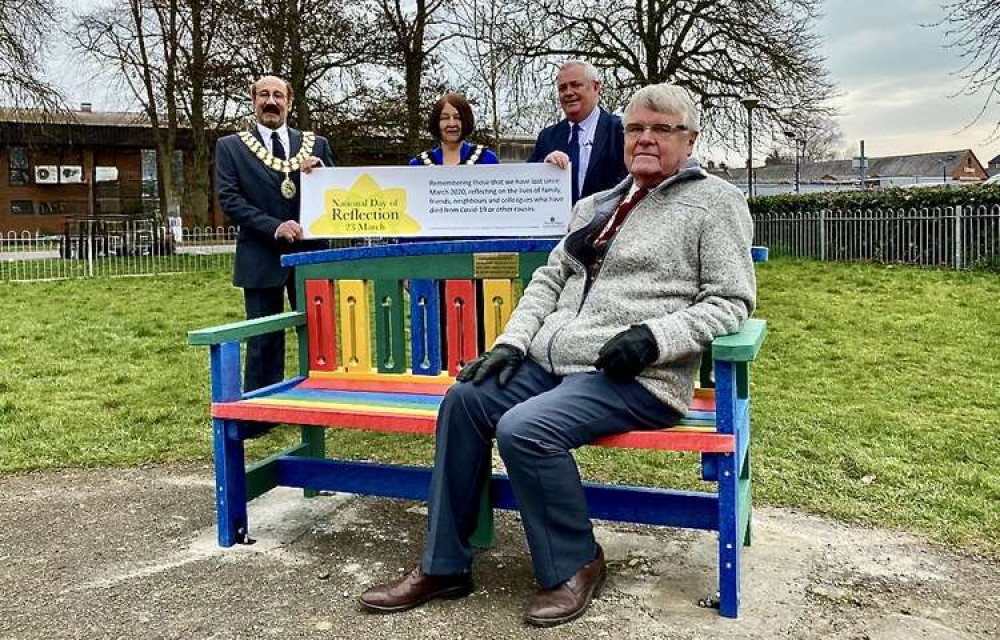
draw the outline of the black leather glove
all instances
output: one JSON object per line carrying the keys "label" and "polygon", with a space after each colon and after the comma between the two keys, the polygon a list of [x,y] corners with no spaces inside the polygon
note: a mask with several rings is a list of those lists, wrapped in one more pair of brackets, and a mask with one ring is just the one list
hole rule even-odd
{"label": "black leather glove", "polygon": [[645,325],[634,325],[614,336],[600,349],[595,367],[602,370],[611,377],[617,380],[624,380],[633,378],[649,365],[657,360],[659,353],[655,338],[649,328]]}
{"label": "black leather glove", "polygon": [[522,363],[525,355],[516,347],[501,344],[484,353],[474,360],[468,363],[458,372],[456,379],[460,382],[466,382],[470,381],[474,384],[478,384],[491,375],[498,372],[498,385],[505,386],[516,370]]}

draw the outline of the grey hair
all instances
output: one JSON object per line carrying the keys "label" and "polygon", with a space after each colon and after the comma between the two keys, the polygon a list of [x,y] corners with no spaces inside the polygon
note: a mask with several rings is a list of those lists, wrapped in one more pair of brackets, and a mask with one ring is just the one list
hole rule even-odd
{"label": "grey hair", "polygon": [[598,82],[602,81],[600,74],[596,68],[590,63],[586,61],[577,59],[568,59],[559,67],[559,73],[568,67],[575,66],[583,67],[585,76],[589,81]]}
{"label": "grey hair", "polygon": [[700,114],[695,104],[685,89],[676,85],[663,83],[650,85],[641,88],[633,94],[624,112],[626,124],[630,121],[630,113],[637,108],[644,108],[663,114],[668,113],[681,115],[683,124],[692,132],[700,132]]}

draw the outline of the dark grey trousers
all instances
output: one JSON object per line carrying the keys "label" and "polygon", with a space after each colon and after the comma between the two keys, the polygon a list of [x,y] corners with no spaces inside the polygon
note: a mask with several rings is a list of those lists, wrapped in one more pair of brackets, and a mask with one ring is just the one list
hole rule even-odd
{"label": "dark grey trousers", "polygon": [[485,469],[491,465],[492,440],[496,440],[516,497],[533,562],[535,578],[542,588],[551,588],[567,580],[596,556],[596,544],[578,469],[570,450],[602,437],[638,429],[660,428],[677,423],[682,416],[656,399],[636,381],[618,382],[597,371],[563,377],[552,375],[528,359],[505,386],[499,386],[495,375],[478,385],[467,383],[454,385],[445,396],[438,415],[435,464],[430,487],[428,537],[421,567],[428,574],[453,574],[470,572],[473,553],[468,540],[474,530]]}
{"label": "dark grey trousers", "polygon": [[[246,392],[277,383],[284,379],[285,361],[285,336],[283,331],[247,339],[243,389]],[[285,286],[264,288],[244,288],[245,311],[247,319],[254,319],[284,312],[284,298],[287,292],[290,308],[294,310],[296,305],[295,281],[293,276],[289,276]]]}

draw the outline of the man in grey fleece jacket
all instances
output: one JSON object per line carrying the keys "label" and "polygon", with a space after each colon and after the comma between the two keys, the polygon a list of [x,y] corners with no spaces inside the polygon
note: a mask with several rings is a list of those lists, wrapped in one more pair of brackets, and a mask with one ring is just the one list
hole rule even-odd
{"label": "man in grey fleece jacket", "polygon": [[368,589],[360,600],[367,609],[385,612],[406,610],[435,598],[463,596],[472,590],[470,536],[474,527],[484,473],[491,463],[492,439],[496,439],[519,505],[539,589],[529,606],[526,621],[536,626],[553,626],[582,615],[605,574],[603,552],[594,538],[579,474],[570,451],[601,437],[638,429],[662,428],[675,424],[687,409],[693,394],[693,380],[701,355],[715,337],[738,331],[755,307],[755,285],[751,256],[752,225],[744,195],[733,186],[704,172],[692,154],[699,127],[698,111],[681,87],[656,84],[637,91],[625,111],[625,157],[630,176],[613,189],[583,199],[577,205],[569,232],[534,275],[508,324],[489,352],[465,367],[443,401],[438,418],[436,458],[429,499],[429,532],[422,563],[400,581]]}

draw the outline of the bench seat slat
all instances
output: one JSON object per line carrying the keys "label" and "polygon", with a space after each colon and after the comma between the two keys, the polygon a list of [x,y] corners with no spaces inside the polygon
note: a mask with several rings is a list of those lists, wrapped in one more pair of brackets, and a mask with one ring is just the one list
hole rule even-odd
{"label": "bench seat slat", "polygon": [[454,383],[455,379],[446,373],[435,376],[418,375],[410,373],[396,374],[382,374],[364,371],[350,371],[338,370],[329,372],[323,371],[310,371],[308,378],[315,380],[354,381],[382,381],[403,382],[417,384],[425,384],[429,385],[445,383],[449,385]]}
{"label": "bench seat slat", "polygon": [[264,405],[277,407],[326,409],[337,412],[361,414],[374,413],[379,414],[410,415],[422,417],[436,417],[437,410],[432,408],[357,402],[332,402],[301,400],[273,399],[264,398],[245,402],[249,405]]}
{"label": "bench seat slat", "polygon": [[[318,389],[302,389],[300,385],[240,401],[249,404],[264,404],[274,406],[293,406],[303,408],[327,408],[335,410],[363,413],[369,411],[395,413],[409,412],[418,415],[435,416],[444,396],[435,394],[400,394],[377,392]],[[714,406],[709,411],[703,410],[690,411],[680,422],[680,426],[705,427],[714,431],[715,423]]]}
{"label": "bench seat slat", "polygon": [[428,394],[443,395],[452,384],[452,382],[429,383],[419,383],[400,381],[359,380],[345,379],[324,379],[311,377],[306,379],[300,386],[305,389],[321,389],[351,391],[381,392],[403,394]]}
{"label": "bench seat slat", "polygon": [[[234,402],[212,404],[212,414],[215,418],[365,429],[369,430],[434,435],[438,407],[449,384],[435,383],[414,383],[407,381],[375,382],[362,376],[307,378],[295,386],[276,389],[272,393],[260,394]],[[658,431],[636,431],[598,440],[594,445],[610,447],[724,453],[734,451],[735,441],[734,436],[715,433],[714,397],[712,391],[699,389],[689,413],[678,426]],[[413,377],[401,375],[403,379]]]}
{"label": "bench seat slat", "polygon": [[[455,383],[455,378],[445,373],[437,376],[429,376],[409,374],[398,374],[386,375],[338,370],[333,372],[323,371],[311,371],[308,377],[303,380],[300,386],[306,388],[396,392],[401,393],[426,393],[442,395]],[[714,412],[714,388],[699,388],[694,390],[694,396],[690,407],[690,411],[705,411]]]}
{"label": "bench seat slat", "polygon": [[440,404],[443,395],[422,393],[399,394],[388,392],[352,391],[342,390],[313,389],[297,388],[267,397],[273,400],[285,400],[294,401],[298,400],[335,402],[346,401],[358,403],[395,406],[400,405],[419,407],[429,407],[436,410]]}
{"label": "bench seat slat", "polygon": [[[432,416],[418,416],[411,413],[357,412],[315,408],[280,406],[246,402],[236,403],[221,403],[212,405],[213,416],[217,418],[298,424],[328,427],[355,428],[372,431],[434,435],[436,418]],[[598,440],[594,444],[598,446],[622,448],[697,452],[728,453],[733,452],[735,441],[734,436],[710,432],[692,431],[697,427],[685,427],[681,426],[659,431],[637,431]]]}
{"label": "bench seat slat", "polygon": [[433,435],[436,418],[405,413],[395,414],[375,411],[365,412],[338,411],[329,409],[298,407],[283,405],[273,405],[245,402],[234,403],[213,403],[212,408],[212,415],[216,418],[249,421],[257,421],[329,427],[357,428],[365,430]]}

